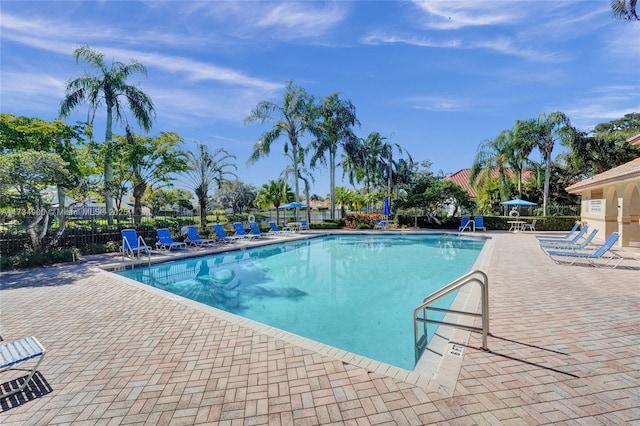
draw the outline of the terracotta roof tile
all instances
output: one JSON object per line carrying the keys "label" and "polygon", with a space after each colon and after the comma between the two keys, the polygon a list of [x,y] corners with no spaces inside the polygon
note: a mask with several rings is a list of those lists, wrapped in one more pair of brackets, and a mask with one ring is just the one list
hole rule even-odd
{"label": "terracotta roof tile", "polygon": [[[467,169],[462,169],[444,178],[446,180],[452,181],[460,186],[468,192],[472,198],[475,198],[477,195],[475,188],[469,184],[470,168],[465,168]],[[523,181],[533,180],[535,176],[533,172],[529,170],[525,170],[523,173]],[[499,177],[499,173],[497,169],[493,169],[491,175],[492,178],[496,178]],[[513,178],[514,174],[513,169],[507,169],[507,174],[509,178]]]}

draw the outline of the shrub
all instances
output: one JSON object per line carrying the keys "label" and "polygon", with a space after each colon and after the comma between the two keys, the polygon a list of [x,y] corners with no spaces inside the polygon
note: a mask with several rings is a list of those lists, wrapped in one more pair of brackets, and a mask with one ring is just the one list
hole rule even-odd
{"label": "shrub", "polygon": [[75,248],[52,248],[42,251],[35,251],[27,250],[15,255],[9,256],[4,256],[0,261],[0,270],[5,270],[23,268],[42,266],[47,265],[64,262],[68,262],[72,261],[80,255],[80,251]]}
{"label": "shrub", "polygon": [[344,220],[347,227],[360,229],[359,226],[361,223],[368,224],[369,228],[373,228],[374,220],[386,219],[386,216],[378,213],[371,214],[347,214]]}

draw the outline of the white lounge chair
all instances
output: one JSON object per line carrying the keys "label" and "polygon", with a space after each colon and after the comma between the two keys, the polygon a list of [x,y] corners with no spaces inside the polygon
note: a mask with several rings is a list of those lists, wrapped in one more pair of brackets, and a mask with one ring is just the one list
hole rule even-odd
{"label": "white lounge chair", "polygon": [[537,222],[537,219],[533,219],[531,223],[527,223],[523,225],[522,224],[521,230],[524,231],[528,230],[531,231],[536,231],[535,226]]}
{"label": "white lounge chair", "polygon": [[17,388],[5,393],[0,394],[0,399],[23,391],[31,380],[46,352],[44,348],[34,336],[22,338],[14,341],[0,343],[0,372],[6,371],[30,360],[38,359],[37,363],[32,368],[22,384],[20,384]]}

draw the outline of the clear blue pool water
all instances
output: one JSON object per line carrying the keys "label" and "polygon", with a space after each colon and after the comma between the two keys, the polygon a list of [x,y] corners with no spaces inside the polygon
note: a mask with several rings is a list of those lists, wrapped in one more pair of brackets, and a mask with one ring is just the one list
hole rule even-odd
{"label": "clear blue pool water", "polygon": [[[413,310],[432,292],[470,271],[484,244],[484,239],[443,234],[433,235],[406,234],[400,235],[357,235],[320,237],[302,241],[289,242],[165,263],[118,272],[118,274],[190,299],[320,342],[402,368],[412,370],[414,366]],[[455,293],[439,305],[449,307]]]}

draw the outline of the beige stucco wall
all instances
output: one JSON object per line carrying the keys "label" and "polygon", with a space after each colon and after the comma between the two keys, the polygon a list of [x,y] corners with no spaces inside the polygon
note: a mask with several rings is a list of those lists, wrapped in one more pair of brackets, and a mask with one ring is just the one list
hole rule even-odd
{"label": "beige stucco wall", "polygon": [[582,221],[591,227],[599,229],[596,239],[603,241],[613,232],[617,232],[621,235],[618,241],[618,246],[640,246],[640,179],[615,183],[598,188],[592,188],[582,191]]}

